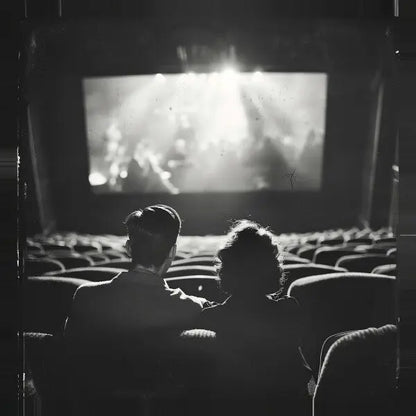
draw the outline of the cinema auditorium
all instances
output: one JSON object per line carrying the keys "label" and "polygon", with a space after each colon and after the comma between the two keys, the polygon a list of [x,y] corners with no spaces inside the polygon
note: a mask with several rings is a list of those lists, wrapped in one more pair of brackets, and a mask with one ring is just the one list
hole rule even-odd
{"label": "cinema auditorium", "polygon": [[397,57],[393,27],[389,19],[374,19],[364,2],[341,2],[351,12],[348,20],[329,14],[306,18],[289,12],[274,13],[270,2],[236,2],[227,10],[218,2],[154,2],[154,6],[138,7],[148,2],[122,2],[115,8],[117,16],[79,17],[69,3],[58,0],[55,19],[28,19],[24,26],[23,90],[28,109],[22,118],[21,173],[27,186],[21,225],[24,238],[22,265],[23,414],[29,416],[128,415],[281,415],[306,416],[396,414],[398,353],[397,308],[398,129],[395,114],[395,90]]}

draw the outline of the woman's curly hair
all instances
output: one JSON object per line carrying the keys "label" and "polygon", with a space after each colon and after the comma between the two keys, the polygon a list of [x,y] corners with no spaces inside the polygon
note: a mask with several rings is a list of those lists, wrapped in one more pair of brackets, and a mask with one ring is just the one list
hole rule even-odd
{"label": "woman's curly hair", "polygon": [[227,294],[269,294],[277,292],[282,289],[285,279],[281,267],[279,246],[275,237],[270,230],[250,220],[238,220],[232,226],[229,232],[227,240],[223,247],[218,251],[217,256],[218,257],[217,268],[221,281],[221,287]]}

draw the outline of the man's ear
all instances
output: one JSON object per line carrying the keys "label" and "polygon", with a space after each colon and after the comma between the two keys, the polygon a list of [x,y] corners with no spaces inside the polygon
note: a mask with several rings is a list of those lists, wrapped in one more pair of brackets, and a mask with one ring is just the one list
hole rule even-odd
{"label": "man's ear", "polygon": [[131,243],[129,239],[128,239],[125,244],[125,248],[128,256],[131,257]]}

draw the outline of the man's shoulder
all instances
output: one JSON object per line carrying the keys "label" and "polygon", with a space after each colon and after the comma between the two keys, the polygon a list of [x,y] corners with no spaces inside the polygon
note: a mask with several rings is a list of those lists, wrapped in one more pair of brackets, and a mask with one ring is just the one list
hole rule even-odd
{"label": "man's shoulder", "polygon": [[101,282],[92,282],[86,283],[80,286],[79,286],[74,295],[74,298],[78,298],[83,297],[90,296],[94,294],[107,289],[111,285],[111,281],[105,281]]}

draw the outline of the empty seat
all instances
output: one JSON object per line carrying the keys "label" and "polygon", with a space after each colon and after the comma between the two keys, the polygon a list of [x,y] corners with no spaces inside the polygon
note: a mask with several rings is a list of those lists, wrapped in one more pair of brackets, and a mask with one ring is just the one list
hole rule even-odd
{"label": "empty seat", "polygon": [[41,243],[42,247],[43,247],[44,251],[66,251],[70,252],[73,251],[71,247],[62,243],[62,244],[45,243]]}
{"label": "empty seat", "polygon": [[91,267],[70,269],[63,272],[52,272],[47,275],[53,276],[66,277],[70,277],[88,280],[88,281],[97,282],[110,280],[119,274],[119,273],[127,271],[126,269],[116,268],[108,268],[96,266]]}
{"label": "empty seat", "polygon": [[27,241],[26,246],[27,250],[29,253],[34,252],[43,252],[44,250],[40,243],[28,242]]}
{"label": "empty seat", "polygon": [[77,252],[80,253],[97,252],[101,252],[101,245],[97,244],[99,243],[85,244],[78,244],[80,243],[73,245],[73,249]]}
{"label": "empty seat", "polygon": [[306,277],[311,276],[341,272],[347,272],[347,269],[336,267],[324,265],[310,263],[308,264],[301,264],[283,265],[282,269],[283,269],[285,276],[285,287],[282,293],[286,293],[289,287],[295,280]]}
{"label": "empty seat", "polygon": [[360,253],[377,254],[385,254],[392,248],[394,248],[394,245],[389,244],[385,245],[384,244],[380,244],[378,245],[362,245],[356,246],[355,250]]}
{"label": "empty seat", "polygon": [[374,239],[374,243],[375,245],[384,244],[396,244],[397,242],[397,241],[396,237],[382,237],[375,240]]}
{"label": "empty seat", "polygon": [[397,328],[393,325],[386,325],[380,328],[369,328],[357,331],[353,331],[339,338],[329,349],[324,361],[315,392],[313,406],[313,415],[318,416],[325,416],[334,415],[345,416],[350,415],[365,416],[370,415],[389,416],[397,413],[396,382],[397,360]]}
{"label": "empty seat", "polygon": [[371,245],[373,241],[371,238],[366,238],[362,237],[360,238],[352,238],[347,241],[348,244],[356,244]]}
{"label": "empty seat", "polygon": [[296,255],[298,250],[305,246],[302,244],[293,244],[295,245],[291,245],[285,248],[285,251],[292,254]]}
{"label": "empty seat", "polygon": [[307,247],[300,248],[297,252],[297,256],[303,258],[308,259],[306,260],[312,261],[313,258],[316,250],[320,247],[318,246],[305,246]]}
{"label": "empty seat", "polygon": [[311,264],[310,260],[296,256],[283,256],[283,263],[284,265],[299,264]]}
{"label": "empty seat", "polygon": [[126,253],[118,250],[112,249],[110,250],[106,250],[102,252],[108,259],[113,260],[120,259],[118,260],[123,260],[127,258]]}
{"label": "empty seat", "polygon": [[371,273],[388,275],[393,276],[397,276],[397,265],[395,264],[384,264],[386,265],[381,265],[374,268],[371,272]]}
{"label": "empty seat", "polygon": [[65,269],[69,269],[81,267],[85,267],[92,266],[93,264],[92,260],[86,257],[74,255],[66,256],[54,255],[51,259],[57,260],[63,264],[65,268]]}
{"label": "empty seat", "polygon": [[326,265],[335,266],[338,259],[343,256],[355,253],[354,248],[350,247],[351,248],[341,247],[319,247],[316,251],[313,257],[313,262],[317,264],[322,264]]}
{"label": "empty seat", "polygon": [[73,296],[76,290],[82,285],[88,283],[87,280],[46,276],[40,276],[36,277],[29,277],[24,281],[23,294],[23,330],[30,332],[44,332],[53,334],[62,331],[65,320],[70,311]]}
{"label": "empty seat", "polygon": [[175,260],[172,262],[172,266],[184,266],[188,265],[190,266],[194,265],[209,266],[214,266],[216,261],[214,256],[201,256],[199,257],[192,257],[184,259],[179,260]]}
{"label": "empty seat", "polygon": [[217,274],[216,268],[211,266],[173,266],[169,268],[164,277],[167,278],[175,277],[179,277],[195,275],[199,275],[216,276]]}
{"label": "empty seat", "polygon": [[344,243],[344,239],[339,237],[337,238],[322,238],[319,242],[320,245],[325,246],[334,246],[341,245]]}
{"label": "empty seat", "polygon": [[120,268],[128,270],[132,267],[132,263],[130,259],[126,260],[122,260],[114,259],[116,260],[111,260],[104,262],[96,263],[97,268],[98,267],[105,268]]}
{"label": "empty seat", "polygon": [[46,258],[41,258],[37,259],[31,258],[30,259],[26,259],[24,264],[25,266],[25,271],[26,275],[31,276],[39,276],[49,272],[60,271],[66,270],[63,264],[57,260],[50,259]]}
{"label": "empty seat", "polygon": [[342,267],[352,272],[364,272],[369,273],[376,267],[380,265],[387,264],[391,263],[391,258],[384,255],[372,254],[356,254],[354,255],[350,255],[344,256],[339,259],[336,264],[337,267]]}
{"label": "empty seat", "polygon": [[387,256],[395,258],[397,254],[397,248],[392,248],[388,250],[387,250],[386,254]]}
{"label": "empty seat", "polygon": [[354,329],[360,329],[372,326],[379,326],[389,323],[394,323],[396,318],[395,303],[395,285],[396,281],[394,277],[367,273],[359,273],[345,272],[302,278],[297,280],[290,285],[288,295],[296,298],[301,306],[308,323],[303,344],[303,350],[307,360],[317,376],[319,364],[319,355],[322,344],[327,337],[338,332]]}
{"label": "empty seat", "polygon": [[214,276],[198,275],[192,275],[192,276],[165,278],[165,282],[167,283],[170,288],[179,288],[183,290],[186,294],[191,295],[203,297],[210,301],[221,302],[225,300],[227,296],[220,288],[219,283],[219,278]]}
{"label": "empty seat", "polygon": [[110,260],[105,254],[101,253],[89,253],[83,255],[88,258],[95,264],[102,262],[105,262]]}

